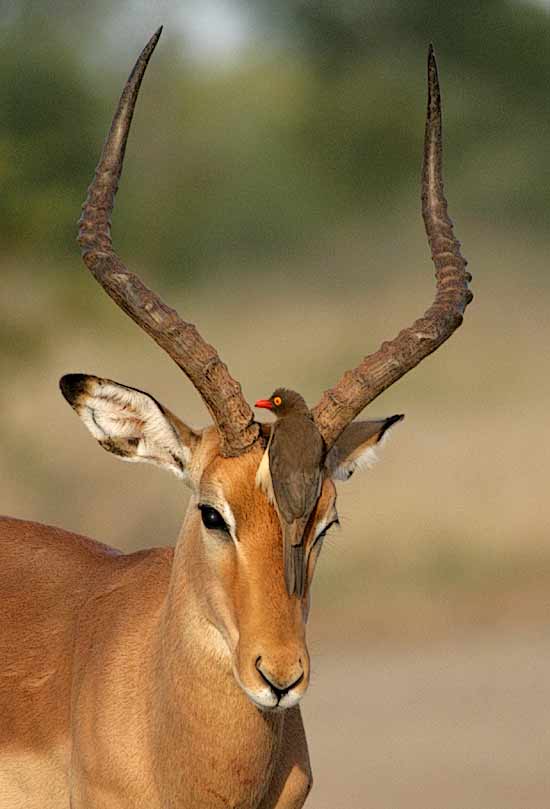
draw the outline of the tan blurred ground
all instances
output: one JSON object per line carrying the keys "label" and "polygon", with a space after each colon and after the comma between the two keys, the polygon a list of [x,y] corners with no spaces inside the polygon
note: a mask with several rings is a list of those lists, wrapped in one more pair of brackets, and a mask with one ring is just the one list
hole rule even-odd
{"label": "tan blurred ground", "polygon": [[550,700],[550,636],[547,625],[502,632],[476,632],[427,647],[392,648],[385,645],[369,650],[347,650],[338,655],[319,655],[316,678],[304,705],[315,784],[308,806],[312,809],[509,809],[546,809],[550,802],[550,727],[547,719]]}

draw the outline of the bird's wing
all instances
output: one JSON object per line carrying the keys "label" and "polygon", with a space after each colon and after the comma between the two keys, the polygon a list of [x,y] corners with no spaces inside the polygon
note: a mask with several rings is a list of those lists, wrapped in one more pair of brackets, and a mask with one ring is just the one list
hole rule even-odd
{"label": "bird's wing", "polygon": [[[274,426],[269,455],[269,462],[274,494],[280,513],[288,524],[309,514],[316,502],[319,492],[322,460],[324,449],[322,439],[315,425],[308,419],[300,419],[299,429],[290,430],[277,428],[285,425],[281,421]],[[302,466],[301,461],[307,457],[307,467]]]}
{"label": "bird's wing", "polygon": [[306,583],[306,559],[304,551],[304,546],[301,540],[301,535],[304,527],[295,522],[291,524],[283,523],[283,549],[285,581],[289,594],[296,593],[299,597],[303,596]]}

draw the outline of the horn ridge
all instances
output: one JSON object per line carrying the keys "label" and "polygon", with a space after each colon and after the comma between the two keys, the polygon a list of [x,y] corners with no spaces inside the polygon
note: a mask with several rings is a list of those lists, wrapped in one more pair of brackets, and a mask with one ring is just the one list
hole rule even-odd
{"label": "horn ridge", "polygon": [[329,449],[350,422],[373,400],[447,340],[462,322],[464,310],[474,297],[468,287],[471,276],[466,270],[467,263],[460,253],[460,244],[454,235],[443,190],[442,167],[442,135],[441,100],[437,66],[433,46],[428,49],[427,77],[428,95],[421,186],[422,215],[435,269],[436,289],[434,301],[424,314],[409,327],[402,330],[393,340],[385,342],[376,352],[365,357],[355,369],[346,371],[334,387],[326,391],[312,412],[316,423]]}
{"label": "horn ridge", "polygon": [[222,455],[237,456],[251,449],[258,440],[260,429],[237,381],[233,379],[214,347],[206,342],[193,324],[185,321],[136,275],[128,270],[112,247],[110,221],[122,168],[129,131],[141,83],[149,61],[162,32],[160,27],[142,50],[123,89],[94,177],[90,186],[79,223],[78,241],[84,262],[94,277],[116,304],[160,345],[189,378],[203,399],[220,433]]}

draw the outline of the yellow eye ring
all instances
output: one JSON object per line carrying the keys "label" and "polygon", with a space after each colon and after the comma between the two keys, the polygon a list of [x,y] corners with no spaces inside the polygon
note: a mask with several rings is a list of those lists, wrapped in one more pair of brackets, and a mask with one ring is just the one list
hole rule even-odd
{"label": "yellow eye ring", "polygon": [[282,404],[282,400],[281,397],[277,396],[273,399],[275,406],[279,406]]}

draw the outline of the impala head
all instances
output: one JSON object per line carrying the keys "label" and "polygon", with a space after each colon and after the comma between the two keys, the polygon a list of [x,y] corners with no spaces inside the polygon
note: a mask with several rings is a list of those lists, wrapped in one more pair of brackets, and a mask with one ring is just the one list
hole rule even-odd
{"label": "impala head", "polygon": [[[265,439],[258,440],[248,453],[227,457],[222,453],[219,430],[212,426],[196,432],[148,394],[109,380],[82,374],[71,374],[61,378],[61,392],[102,447],[125,461],[152,463],[173,473],[191,488],[192,498],[181,534],[180,552],[185,559],[180,569],[188,571],[184,584],[191,588],[202,615],[218,632],[222,648],[228,654],[236,680],[255,703],[264,708],[287,708],[297,703],[309,683],[309,658],[305,642],[305,629],[309,608],[309,585],[302,598],[288,594],[285,582],[281,525],[275,509],[256,482],[256,474],[264,452]],[[322,490],[306,530],[307,579],[310,585],[325,535],[337,522],[335,479],[346,479],[373,454],[373,448],[401,416],[383,420],[358,422],[346,430],[327,456]]]}
{"label": "impala head", "polygon": [[[160,36],[160,29],[141,53],[123,92],[80,218],[79,242],[86,265],[111,298],[172,357],[197,388],[215,423],[200,432],[192,429],[147,393],[98,377],[73,373],[61,379],[61,391],[102,447],[126,461],[152,463],[171,471],[192,489],[192,499],[177,549],[185,576],[206,623],[213,628],[237,681],[252,701],[264,709],[287,708],[297,703],[309,685],[309,659],[305,641],[305,628],[309,607],[309,588],[324,535],[337,522],[335,480],[345,480],[371,460],[375,447],[402,415],[373,421],[353,421],[368,403],[445,341],[462,321],[462,312],[472,296],[466,283],[470,280],[447,214],[441,179],[441,126],[439,89],[434,56],[430,48],[428,67],[428,109],[422,183],[422,211],[436,269],[437,285],[435,301],[422,318],[362,362],[327,392],[311,412],[326,445],[320,494],[305,531],[304,546],[307,562],[307,582],[303,597],[289,594],[285,585],[281,526],[275,509],[255,481],[269,435],[269,426],[257,423],[239,387],[214,348],[206,343],[193,325],[185,321],[124,266],[112,248],[110,220],[135,103],[146,66]],[[270,399],[256,403],[282,415],[289,391],[278,388]]]}

